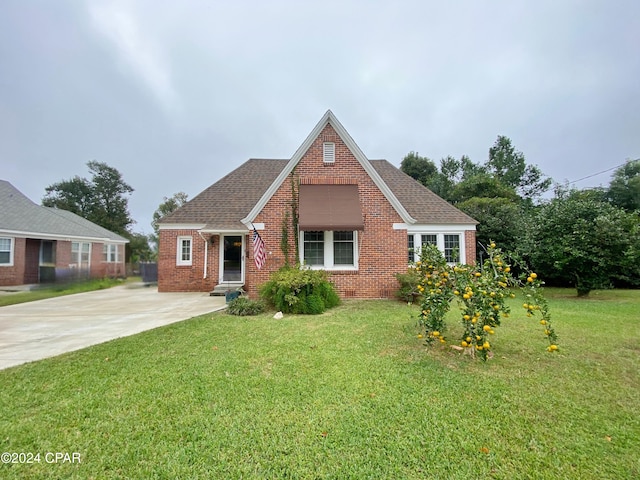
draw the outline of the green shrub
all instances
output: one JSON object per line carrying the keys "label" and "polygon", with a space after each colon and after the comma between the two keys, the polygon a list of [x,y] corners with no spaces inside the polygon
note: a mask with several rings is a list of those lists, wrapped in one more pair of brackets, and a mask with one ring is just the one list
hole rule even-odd
{"label": "green shrub", "polygon": [[327,272],[320,270],[302,269],[286,266],[271,275],[270,279],[260,287],[260,293],[262,298],[278,310],[285,313],[306,314],[318,314],[339,304],[340,299],[333,286],[328,279]]}
{"label": "green shrub", "polygon": [[395,292],[395,296],[404,301],[414,303],[421,294],[418,289],[421,279],[417,271],[413,268],[404,273],[397,273],[395,276],[401,287]]}
{"label": "green shrub", "polygon": [[227,309],[227,313],[234,315],[241,316],[256,315],[264,311],[264,304],[260,301],[255,301],[245,297],[237,297],[229,302]]}

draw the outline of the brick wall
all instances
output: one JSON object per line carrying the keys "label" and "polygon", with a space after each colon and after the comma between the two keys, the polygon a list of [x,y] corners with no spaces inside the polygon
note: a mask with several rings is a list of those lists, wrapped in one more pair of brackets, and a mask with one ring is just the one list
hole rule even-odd
{"label": "brick wall", "polygon": [[3,286],[18,285],[24,283],[24,270],[26,251],[26,239],[22,238],[14,238],[14,257],[13,266],[0,266],[0,285]]}
{"label": "brick wall", "polygon": [[[208,244],[207,265],[207,278],[204,278],[205,241],[199,235],[197,230],[160,230],[159,234],[158,275],[158,288],[160,292],[177,291],[211,291],[218,282],[219,274],[219,236],[213,235],[213,245],[211,241],[211,236],[204,236]],[[177,265],[177,247],[178,237],[189,236],[192,240],[192,265],[188,266]]]}
{"label": "brick wall", "polygon": [[[39,268],[41,239],[14,238],[14,265],[10,267],[0,267],[0,285],[16,285],[37,283],[40,279]],[[118,262],[108,263],[103,261],[103,243],[91,243],[90,276],[94,278],[101,278],[107,276],[113,276],[122,277],[126,275],[125,260],[125,250],[124,245],[118,245]],[[71,263],[75,263],[71,253],[71,241],[57,240],[55,244],[55,267],[58,279],[68,276]]]}
{"label": "brick wall", "polygon": [[464,237],[465,245],[465,251],[466,255],[465,263],[472,265],[476,263],[476,231],[472,230],[467,230]]}

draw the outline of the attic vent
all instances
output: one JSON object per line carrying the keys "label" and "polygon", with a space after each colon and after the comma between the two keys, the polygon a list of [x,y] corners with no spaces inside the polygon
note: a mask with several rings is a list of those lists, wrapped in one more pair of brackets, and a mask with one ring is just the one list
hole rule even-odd
{"label": "attic vent", "polygon": [[323,143],[323,159],[324,163],[334,163],[335,161],[335,143],[331,142],[327,142]]}

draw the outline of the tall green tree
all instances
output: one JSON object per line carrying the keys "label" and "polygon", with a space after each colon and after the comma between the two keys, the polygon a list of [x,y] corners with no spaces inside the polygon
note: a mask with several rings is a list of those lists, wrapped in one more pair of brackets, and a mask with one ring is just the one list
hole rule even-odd
{"label": "tall green tree", "polygon": [[172,213],[183,205],[188,201],[188,195],[183,192],[178,192],[169,197],[163,197],[163,200],[153,214],[151,224],[155,233],[151,235],[151,239],[157,246],[159,237],[159,223],[162,218]]}
{"label": "tall green tree", "polygon": [[405,156],[401,163],[401,170],[424,185],[427,185],[432,177],[439,171],[433,161],[426,157],[422,157],[416,152],[411,151]]}
{"label": "tall green tree", "polygon": [[[526,224],[526,216],[520,204],[507,198],[488,198],[474,197],[458,204],[457,207],[479,222],[476,233],[476,241],[485,246],[490,245],[493,240],[502,249],[508,252],[517,252],[520,248],[520,240]],[[482,248],[477,248],[478,261],[484,253]]]}
{"label": "tall green tree", "polygon": [[601,200],[599,192],[581,191],[559,192],[556,198],[541,207],[537,216],[529,225],[527,239],[529,259],[533,268],[545,278],[560,284],[575,286],[579,296],[588,295],[591,290],[605,288],[621,282],[627,285],[637,285],[640,281],[640,224],[638,216]]}
{"label": "tall green tree", "polygon": [[78,176],[52,184],[45,189],[46,194],[42,201],[42,205],[71,211],[117,234],[126,235],[134,221],[131,217],[128,208],[128,195],[135,190],[126,183],[118,170],[102,162],[90,161],[87,165],[92,176],[90,181]]}
{"label": "tall green tree", "polygon": [[640,210],[640,159],[628,161],[614,172],[613,178],[610,183],[607,195],[611,202],[615,205],[625,209],[627,211]]}
{"label": "tall green tree", "polygon": [[489,150],[489,157],[485,165],[489,173],[506,186],[513,188],[523,199],[532,200],[539,197],[550,188],[552,180],[546,177],[537,166],[527,164],[523,153],[516,150],[509,138],[505,136],[498,136],[494,144]]}

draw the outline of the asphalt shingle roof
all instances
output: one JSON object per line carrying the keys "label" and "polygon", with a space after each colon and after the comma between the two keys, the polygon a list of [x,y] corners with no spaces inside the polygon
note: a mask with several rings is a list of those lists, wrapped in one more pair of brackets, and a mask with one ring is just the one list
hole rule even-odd
{"label": "asphalt shingle roof", "polygon": [[[160,224],[205,224],[205,229],[229,230],[246,229],[240,220],[246,217],[272,183],[287,165],[288,160],[277,159],[251,159],[203,191],[176,211],[161,220]],[[385,160],[370,160],[371,164],[411,216],[420,224],[477,224],[476,221],[435,194],[418,182]]]}
{"label": "asphalt shingle roof", "polygon": [[240,222],[250,211],[287,164],[289,160],[259,159],[251,159],[206,189],[180,208],[161,220],[160,224],[204,224],[206,229],[235,230],[241,229],[246,230],[245,226]]}
{"label": "asphalt shingle roof", "polygon": [[411,216],[420,224],[477,224],[478,222],[437,195],[417,181],[394,166],[386,160],[369,160],[372,165]]}
{"label": "asphalt shingle roof", "polygon": [[4,180],[0,180],[0,231],[10,231],[31,234],[37,237],[50,235],[57,237],[61,236],[80,239],[107,240],[115,242],[129,242],[125,238],[81,217],[69,211],[40,206],[33,202],[10,183]]}

